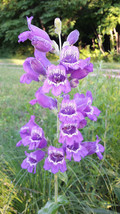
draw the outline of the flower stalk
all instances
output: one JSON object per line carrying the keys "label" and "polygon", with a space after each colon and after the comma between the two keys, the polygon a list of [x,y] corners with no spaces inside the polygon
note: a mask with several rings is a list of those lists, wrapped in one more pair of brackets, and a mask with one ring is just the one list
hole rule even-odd
{"label": "flower stalk", "polygon": [[[57,202],[58,194],[58,175],[56,174],[54,175],[55,187],[55,202]],[[57,213],[56,212],[56,214],[57,214]]]}
{"label": "flower stalk", "polygon": [[59,127],[60,123],[58,115],[60,110],[59,95],[57,98],[56,96],[57,102],[57,139],[59,139]]}
{"label": "flower stalk", "polygon": [[[58,175],[56,174],[54,175],[54,179],[55,193],[55,202],[57,202],[58,194]],[[58,116],[60,107],[59,102],[59,96],[57,99],[57,140],[59,137],[59,120]],[[57,212],[55,213],[57,214]]]}
{"label": "flower stalk", "polygon": [[61,41],[61,34],[59,34],[59,43],[60,53],[62,48]]}

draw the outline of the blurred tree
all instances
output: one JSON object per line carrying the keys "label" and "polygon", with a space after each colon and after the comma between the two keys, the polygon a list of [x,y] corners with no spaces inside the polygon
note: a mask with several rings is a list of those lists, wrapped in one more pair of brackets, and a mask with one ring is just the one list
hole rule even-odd
{"label": "blurred tree", "polygon": [[37,0],[20,0],[22,1],[16,0],[1,0],[0,7],[0,44],[3,48],[3,50],[7,47],[9,46],[12,50],[12,51],[16,51],[16,47],[18,47],[18,35],[22,32],[26,30],[28,30],[26,19],[26,16],[31,16],[32,14],[35,18],[34,19],[34,23],[35,21],[36,25],[40,26],[40,21],[39,19],[40,11],[42,11],[42,9],[40,6],[40,0],[39,2],[39,6]]}
{"label": "blurred tree", "polygon": [[[99,46],[100,46],[101,50],[105,51],[104,50],[101,44],[103,43],[105,34],[110,35],[111,41],[111,49],[116,44],[116,48],[119,52],[119,40],[120,42],[119,36],[120,12],[120,4],[119,0],[73,0],[45,0],[47,1],[39,0],[20,0],[22,1],[16,0],[1,0],[0,5],[0,46],[5,48],[9,46],[15,53],[17,47],[19,47],[17,42],[18,40],[18,35],[22,32],[28,29],[27,27],[26,16],[34,16],[33,24],[34,24],[50,33],[51,36],[54,40],[53,23],[55,18],[59,16],[62,20],[63,27],[62,34],[64,40],[70,31],[76,28],[80,31],[80,38],[82,46],[90,45],[90,47],[95,47],[96,40]],[[27,41],[21,48],[29,44]]]}

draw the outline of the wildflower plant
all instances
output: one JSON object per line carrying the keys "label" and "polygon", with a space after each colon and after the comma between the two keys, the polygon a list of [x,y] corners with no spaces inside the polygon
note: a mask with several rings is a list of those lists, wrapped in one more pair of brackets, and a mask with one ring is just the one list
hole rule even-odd
{"label": "wildflower plant", "polygon": [[[29,104],[34,105],[37,103],[43,108],[48,108],[57,115],[57,139],[58,143],[55,145],[47,145],[46,137],[44,134],[44,130],[35,123],[35,117],[33,114],[28,122],[28,123],[21,128],[20,131],[21,140],[15,145],[18,147],[22,145],[28,147],[29,153],[25,152],[26,158],[22,161],[21,167],[31,173],[36,173],[36,168],[40,161],[44,159],[44,164],[43,168],[54,174],[55,180],[55,202],[56,206],[52,206],[52,212],[57,211],[58,207],[65,202],[65,198],[62,196],[58,196],[58,175],[59,171],[64,174],[67,170],[67,165],[68,161],[80,162],[84,158],[89,155],[96,153],[100,160],[103,158],[102,153],[104,152],[104,148],[100,143],[99,145],[100,140],[98,136],[95,142],[84,141],[84,138],[81,133],[80,129],[84,128],[87,124],[86,117],[95,122],[101,111],[96,107],[92,105],[93,100],[91,91],[87,91],[86,95],[78,93],[74,94],[74,98],[70,100],[70,96],[68,93],[79,85],[79,81],[87,76],[91,72],[93,71],[93,65],[90,61],[90,57],[84,60],[79,58],[79,50],[74,44],[78,41],[79,35],[79,31],[77,30],[72,31],[68,36],[66,41],[62,45],[61,40],[61,28],[62,24],[59,18],[56,18],[54,23],[55,27],[55,33],[58,34],[59,42],[59,46],[55,41],[51,40],[49,36],[46,32],[31,24],[33,17],[27,18],[27,20],[29,31],[22,32],[19,36],[19,42],[23,42],[28,39],[29,39],[34,47],[34,57],[30,57],[25,60],[23,67],[25,72],[20,79],[21,84],[22,83],[30,84],[32,80],[37,82],[42,81],[43,85],[35,92],[35,99],[31,100]],[[46,57],[46,52],[51,52],[59,56],[59,61],[57,65],[53,65]],[[50,208],[50,203],[47,202],[45,208]],[[49,96],[50,90],[54,97],[53,98]],[[43,213],[43,207],[38,213]]]}

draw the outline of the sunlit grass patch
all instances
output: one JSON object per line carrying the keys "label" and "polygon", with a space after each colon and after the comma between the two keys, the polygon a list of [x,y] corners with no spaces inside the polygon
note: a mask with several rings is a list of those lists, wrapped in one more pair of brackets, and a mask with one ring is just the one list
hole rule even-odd
{"label": "sunlit grass patch", "polygon": [[1,64],[5,63],[9,64],[22,65],[24,61],[24,59],[16,59],[12,58],[10,59],[2,58],[4,59],[0,59],[0,63],[3,63]]}

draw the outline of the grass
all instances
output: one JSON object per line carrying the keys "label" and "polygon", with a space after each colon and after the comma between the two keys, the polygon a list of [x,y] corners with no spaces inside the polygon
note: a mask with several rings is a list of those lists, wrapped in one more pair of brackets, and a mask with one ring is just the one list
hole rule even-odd
{"label": "grass", "polygon": [[17,65],[21,65],[21,67],[24,61],[24,59],[13,59],[15,58],[10,59],[2,58],[4,59],[0,59],[0,63],[6,63],[4,64],[11,63]]}
{"label": "grass", "polygon": [[[43,170],[43,160],[37,167],[37,172],[35,175],[27,173],[26,170],[22,170],[20,166],[25,157],[24,152],[27,149],[22,147],[16,149],[16,143],[20,140],[19,131],[22,126],[27,123],[33,113],[36,117],[36,121],[44,130],[46,138],[49,138],[48,145],[53,143],[56,131],[56,117],[51,111],[43,109],[38,105],[32,106],[29,104],[29,100],[34,99],[34,94],[40,86],[40,83],[33,82],[29,85],[19,83],[20,76],[24,73],[23,72],[21,61],[7,61],[7,63],[15,62],[18,66],[10,67],[10,65],[0,65],[0,77],[1,87],[0,91],[1,95],[0,102],[0,112],[1,116],[0,123],[1,127],[0,164],[1,169],[0,180],[1,186],[0,190],[1,194],[0,199],[0,213],[36,214],[39,209],[44,206],[48,199],[52,199],[54,194],[54,180],[52,174]],[[70,162],[67,163],[68,169],[67,173],[68,179],[66,185],[63,180],[59,179],[59,194],[65,194],[71,203],[60,209],[61,213],[73,214],[86,213],[120,213],[120,208],[119,204],[120,200],[120,165],[119,167],[120,157],[119,153],[120,149],[119,137],[120,129],[120,80],[102,76],[98,68],[97,77],[91,77],[89,76],[82,80],[80,82],[79,88],[71,90],[71,98],[75,92],[86,93],[87,90],[91,90],[94,98],[93,105],[97,106],[102,111],[96,123],[89,120],[87,126],[81,131],[84,137],[85,141],[94,141],[96,137],[96,133],[101,139],[101,142],[105,147],[104,157],[102,161],[99,161],[96,155],[89,156],[81,161],[80,163]],[[6,62],[6,60],[1,60],[0,62]]]}
{"label": "grass", "polygon": [[[98,67],[102,66],[103,69],[118,69],[119,71],[120,67],[120,63],[118,62],[107,62],[102,61],[98,62],[93,62],[94,66],[94,68],[98,68]],[[2,58],[0,59],[0,63],[6,64],[8,64],[6,63],[11,64],[11,66],[17,65],[18,66],[22,66],[23,63],[26,58],[24,59],[17,59],[11,58],[13,59],[8,58],[10,59]],[[55,64],[56,62],[56,61],[51,59],[52,63]],[[1,66],[5,66],[7,65],[3,65]]]}
{"label": "grass", "polygon": [[93,62],[94,66],[94,68],[97,68],[101,66],[103,70],[104,69],[116,69],[120,70],[120,63],[118,62],[107,62],[101,61],[99,62]]}

